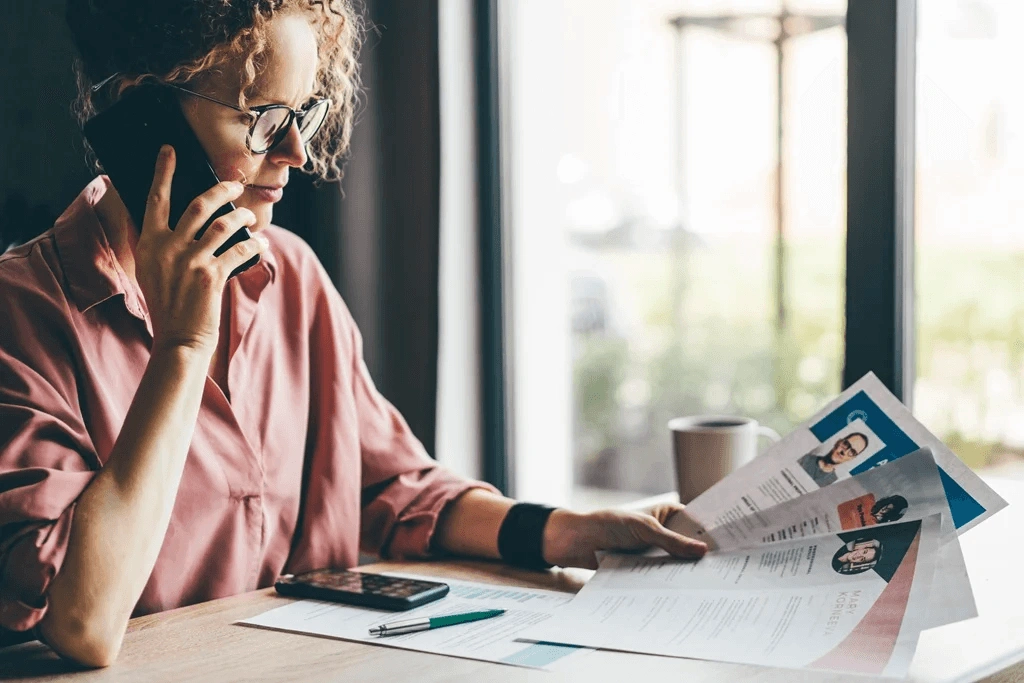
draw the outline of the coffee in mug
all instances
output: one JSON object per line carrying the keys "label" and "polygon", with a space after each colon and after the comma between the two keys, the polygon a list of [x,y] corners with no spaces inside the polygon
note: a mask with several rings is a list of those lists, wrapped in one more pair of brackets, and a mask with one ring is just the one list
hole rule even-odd
{"label": "coffee in mug", "polygon": [[687,504],[731,472],[753,459],[758,454],[758,438],[762,436],[777,442],[780,437],[775,431],[750,418],[734,416],[705,415],[674,418],[667,424],[671,431],[677,486],[681,503]]}

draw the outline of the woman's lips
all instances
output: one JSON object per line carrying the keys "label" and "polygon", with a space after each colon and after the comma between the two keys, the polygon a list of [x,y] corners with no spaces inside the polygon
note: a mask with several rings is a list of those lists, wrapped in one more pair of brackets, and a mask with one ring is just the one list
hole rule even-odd
{"label": "woman's lips", "polygon": [[258,197],[264,201],[273,203],[281,200],[283,196],[283,186],[277,187],[272,187],[253,185],[246,186]]}

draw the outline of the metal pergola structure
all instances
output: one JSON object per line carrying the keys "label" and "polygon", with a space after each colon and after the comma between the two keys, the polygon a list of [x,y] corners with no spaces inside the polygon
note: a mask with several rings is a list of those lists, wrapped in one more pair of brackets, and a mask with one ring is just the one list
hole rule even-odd
{"label": "metal pergola structure", "polygon": [[[685,78],[684,39],[689,28],[701,28],[725,34],[746,41],[772,44],[776,54],[776,84],[777,90],[776,113],[775,252],[775,316],[776,330],[781,333],[786,324],[785,268],[786,264],[784,193],[784,163],[783,148],[785,137],[784,113],[786,87],[786,44],[793,39],[844,25],[846,14],[820,14],[792,12],[784,5],[779,13],[737,13],[713,15],[699,14],[682,14],[671,17],[667,22],[675,29],[675,34],[676,136],[675,146],[677,194],[679,205],[680,229],[684,229],[687,204],[685,152]],[[677,293],[682,286],[677,284]]]}

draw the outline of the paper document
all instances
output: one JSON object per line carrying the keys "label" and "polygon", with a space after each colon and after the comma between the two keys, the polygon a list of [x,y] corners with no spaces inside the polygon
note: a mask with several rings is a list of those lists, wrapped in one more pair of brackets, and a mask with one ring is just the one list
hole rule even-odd
{"label": "paper document", "polygon": [[800,497],[754,513],[739,520],[697,533],[697,537],[707,542],[712,549],[725,550],[827,534],[894,521],[920,519],[935,514],[949,517],[949,510],[936,465],[929,449],[922,449],[900,459],[872,469]]}
{"label": "paper document", "polygon": [[894,521],[920,520],[937,513],[942,517],[936,574],[933,583],[934,596],[929,602],[928,628],[976,617],[977,611],[965,563],[937,467],[930,448],[926,447],[906,456],[728,524],[699,533],[697,537],[708,542],[711,547],[720,550],[748,547],[849,530]]}
{"label": "paper document", "polygon": [[767,451],[713,486],[688,504],[686,516],[676,515],[671,525],[674,530],[692,536],[711,528],[726,525],[907,455],[925,446],[932,450],[953,522],[958,532],[963,533],[1004,507],[1007,503],[910,414],[906,407],[872,374],[867,374],[803,425],[797,428]]}
{"label": "paper document", "polygon": [[[376,610],[314,600],[300,600],[236,623],[466,658],[540,669],[556,668],[569,659],[588,653],[588,649],[570,645],[517,642],[516,637],[525,629],[550,619],[571,600],[573,594],[546,590],[511,587],[448,579],[442,580],[450,586],[449,596],[423,606],[402,612]],[[382,637],[368,635],[369,627],[393,621],[474,611],[485,609],[505,609],[506,613],[495,618],[401,635]],[[437,577],[424,577],[402,574],[410,578],[437,581]]]}
{"label": "paper document", "polygon": [[664,655],[784,667],[827,670],[897,677],[906,675],[924,621],[939,539],[941,516],[933,515],[921,520],[868,526],[839,533],[771,544],[752,549],[714,552],[697,561],[682,561],[667,557],[607,554],[598,570],[568,606],[557,615],[524,631],[521,638]]}

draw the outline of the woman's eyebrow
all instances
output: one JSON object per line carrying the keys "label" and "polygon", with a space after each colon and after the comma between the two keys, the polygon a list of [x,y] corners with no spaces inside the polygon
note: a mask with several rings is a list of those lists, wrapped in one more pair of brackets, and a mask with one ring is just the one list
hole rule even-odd
{"label": "woman's eyebrow", "polygon": [[[253,99],[253,106],[260,106],[268,104],[284,104],[288,106],[294,106],[287,102],[285,98],[268,98],[261,94],[257,93]],[[300,107],[317,94],[318,88],[314,87],[314,89],[308,94],[297,102],[294,107]]]}

